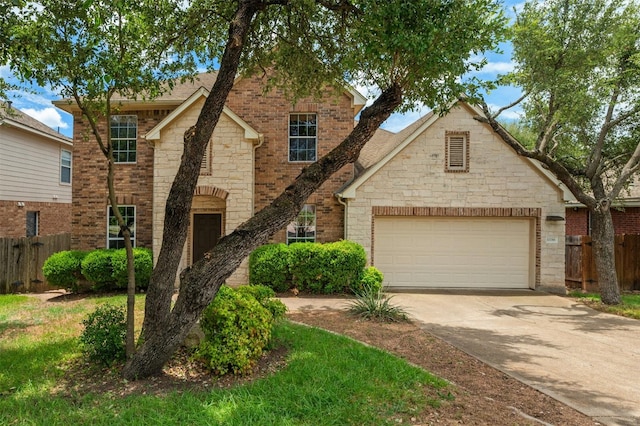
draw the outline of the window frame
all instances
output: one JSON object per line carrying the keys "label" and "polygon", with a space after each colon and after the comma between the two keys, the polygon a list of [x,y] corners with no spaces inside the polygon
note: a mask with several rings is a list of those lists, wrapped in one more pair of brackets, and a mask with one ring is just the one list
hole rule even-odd
{"label": "window frame", "polygon": [[[287,153],[289,163],[311,163],[317,161],[318,155],[318,114],[313,112],[305,113],[297,112],[289,114],[288,131],[288,149]],[[306,125],[301,128],[300,122],[300,116],[314,116],[313,124],[314,134],[309,136],[308,134],[302,135],[298,134],[302,128],[307,130],[303,133],[308,133],[308,129],[313,127]],[[297,147],[295,152],[297,153],[294,159],[292,155],[293,150],[292,146],[292,142],[310,141],[311,139],[314,145],[312,150],[307,147],[303,148]],[[301,158],[300,152],[310,152],[313,151],[313,159],[308,159],[309,155],[304,156],[307,157],[302,159]],[[294,117],[298,117],[297,124],[293,124]]]}
{"label": "window frame", "polygon": [[[110,205],[108,205],[106,215],[106,247],[107,249],[116,248],[116,249],[124,247],[124,237],[119,236],[119,227],[117,224],[117,220]],[[136,246],[136,231],[137,213],[137,209],[135,205],[118,205],[119,210],[131,208],[133,209],[133,227],[129,227],[132,231],[131,239],[133,248]],[[110,230],[111,226],[116,226],[118,230],[118,233],[116,237],[112,237]],[[114,218],[115,224],[111,225],[111,219]],[[124,216],[125,220],[130,216],[125,213]],[[113,248],[110,242],[117,242]],[[117,243],[122,241],[122,247]]]}
{"label": "window frame", "polygon": [[[61,149],[60,154],[60,179],[59,183],[62,185],[71,185],[72,181],[73,153],[69,150]],[[64,169],[68,169],[68,182],[63,179]],[[67,152],[69,156],[68,161],[68,165],[64,165],[65,161],[64,156]]]}
{"label": "window frame", "polygon": [[[470,131],[445,131],[445,172],[462,173],[469,172],[470,148]],[[452,140],[458,140],[458,138],[462,138],[461,145],[462,153],[462,165],[451,165],[452,156],[451,153],[452,151],[451,146]],[[455,159],[460,159],[458,155]]]}
{"label": "window frame", "polygon": [[[121,114],[117,115],[112,115],[110,119],[110,136],[111,134],[110,142],[112,146],[113,157],[115,164],[136,164],[137,160],[138,118],[138,116],[134,114]],[[122,124],[120,123],[114,123],[114,120],[121,117],[135,117],[135,136],[127,135],[124,137],[114,136],[114,129],[125,129],[126,132],[132,128],[128,125],[124,127],[118,126],[114,128],[114,124]],[[120,161],[119,156],[120,152],[126,154],[126,161]],[[120,146],[122,142],[126,142],[126,149],[121,149]],[[134,148],[130,149],[130,143],[134,143]],[[133,160],[129,157],[133,152]],[[128,120],[125,124],[131,124]]]}
{"label": "window frame", "polygon": [[[286,244],[291,244],[297,242],[316,242],[317,234],[317,210],[315,204],[304,204],[302,209],[298,214],[295,220],[288,224],[286,230]],[[313,220],[312,224],[300,224],[300,220],[301,216],[311,210],[313,214]],[[300,228],[312,228],[312,231],[304,231],[305,236],[299,236]],[[295,236],[290,237],[290,229],[295,232]],[[312,236],[306,235],[312,233]]]}

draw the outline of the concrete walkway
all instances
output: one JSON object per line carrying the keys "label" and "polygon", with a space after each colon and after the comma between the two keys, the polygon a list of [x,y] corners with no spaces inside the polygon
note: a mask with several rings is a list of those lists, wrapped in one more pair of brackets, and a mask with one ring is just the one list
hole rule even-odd
{"label": "concrete walkway", "polygon": [[[393,301],[406,309],[422,328],[486,363],[607,425],[640,425],[640,321],[600,313],[570,299],[531,291],[505,292],[480,292],[445,291],[436,293],[413,294],[395,293]],[[283,298],[291,310],[342,309],[347,305],[345,299],[307,298]]]}

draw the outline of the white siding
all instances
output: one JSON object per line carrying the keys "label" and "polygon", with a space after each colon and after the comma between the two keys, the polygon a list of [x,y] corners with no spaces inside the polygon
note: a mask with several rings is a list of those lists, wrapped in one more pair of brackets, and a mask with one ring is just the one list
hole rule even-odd
{"label": "white siding", "polygon": [[50,140],[41,136],[32,135],[21,130],[5,126],[0,126],[0,200],[51,202],[71,203],[71,184],[60,184],[60,153],[61,149],[71,150],[71,147]]}

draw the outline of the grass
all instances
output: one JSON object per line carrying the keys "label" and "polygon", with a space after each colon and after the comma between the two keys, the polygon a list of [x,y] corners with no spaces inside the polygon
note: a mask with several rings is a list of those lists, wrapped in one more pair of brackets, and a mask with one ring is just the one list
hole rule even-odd
{"label": "grass", "polygon": [[620,305],[606,305],[601,302],[600,295],[596,293],[584,293],[578,290],[569,293],[570,296],[582,299],[593,308],[605,312],[636,319],[640,319],[640,294],[635,293],[621,294],[622,302]]}
{"label": "grass", "polygon": [[[216,389],[204,392],[175,392],[164,396],[132,395],[124,397],[108,394],[85,394],[68,397],[58,396],[52,391],[63,375],[66,361],[82,356],[77,343],[82,318],[101,302],[124,303],[124,297],[98,298],[43,304],[35,299],[0,295],[0,315],[4,327],[0,335],[0,425],[147,425],[151,424],[212,425],[291,425],[406,424],[411,418],[449,398],[446,382],[385,352],[358,343],[348,338],[284,321],[274,329],[275,341],[289,348],[287,366],[272,376],[229,389]],[[136,305],[142,313],[142,302]]]}

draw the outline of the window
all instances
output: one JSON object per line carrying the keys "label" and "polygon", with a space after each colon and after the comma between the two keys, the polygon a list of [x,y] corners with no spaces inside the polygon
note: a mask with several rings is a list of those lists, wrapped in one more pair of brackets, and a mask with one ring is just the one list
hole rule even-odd
{"label": "window", "polygon": [[61,150],[60,165],[60,183],[66,184],[70,184],[71,182],[72,155],[70,151],[66,150]]}
{"label": "window", "polygon": [[39,211],[26,211],[26,237],[31,237],[39,235]]}
{"label": "window", "polygon": [[113,148],[113,155],[116,163],[136,163],[137,125],[137,116],[133,115],[115,115],[111,117],[111,141]]}
{"label": "window", "polygon": [[316,234],[316,212],[315,205],[311,205],[305,204],[295,220],[287,226],[287,244],[298,242],[315,242]]}
{"label": "window", "polygon": [[317,127],[316,114],[291,114],[289,126],[289,162],[311,162],[316,161],[317,141]]}
{"label": "window", "polygon": [[469,172],[469,167],[468,163],[469,157],[469,132],[447,132],[446,135],[445,158],[446,164],[446,171],[455,172]]}
{"label": "window", "polygon": [[[108,223],[107,248],[124,248],[124,238],[123,236],[112,208],[108,206]],[[131,240],[133,245],[135,246],[135,206],[119,206],[119,210],[131,232]]]}

